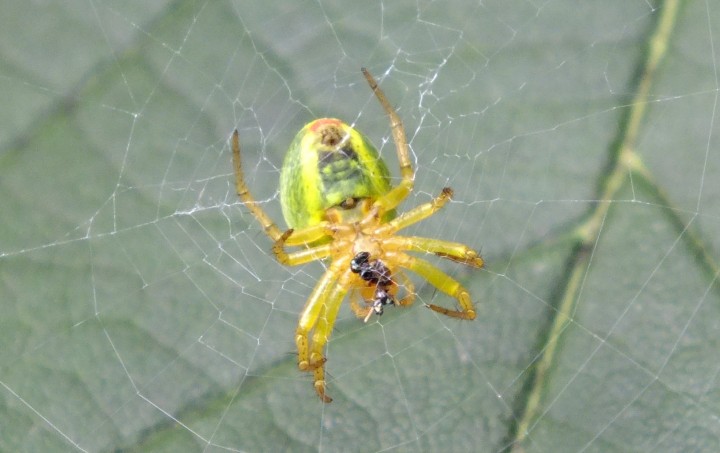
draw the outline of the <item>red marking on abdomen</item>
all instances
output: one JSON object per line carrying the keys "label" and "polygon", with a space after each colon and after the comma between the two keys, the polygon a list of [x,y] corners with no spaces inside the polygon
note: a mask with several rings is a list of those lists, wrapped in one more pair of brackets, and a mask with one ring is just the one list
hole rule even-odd
{"label": "red marking on abdomen", "polygon": [[316,120],[312,122],[309,128],[312,132],[316,132],[319,127],[326,125],[334,125],[338,126],[344,123],[340,120],[335,118],[322,118]]}

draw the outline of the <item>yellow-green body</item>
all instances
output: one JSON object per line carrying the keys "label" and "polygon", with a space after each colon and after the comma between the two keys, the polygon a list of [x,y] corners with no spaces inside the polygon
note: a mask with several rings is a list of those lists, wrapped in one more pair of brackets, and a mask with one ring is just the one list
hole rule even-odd
{"label": "yellow-green body", "polygon": [[[464,244],[431,238],[397,235],[399,231],[434,215],[451,199],[453,191],[446,186],[439,196],[396,217],[395,210],[411,193],[414,183],[414,173],[402,121],[370,73],[362,68],[363,74],[389,118],[400,170],[397,186],[391,187],[388,169],[373,146],[359,133],[340,120],[325,118],[308,123],[296,136],[289,149],[282,169],[280,191],[283,214],[290,229],[282,231],[252,196],[243,176],[238,130],[234,131],[232,138],[233,165],[238,196],[256,219],[273,243],[272,250],[279,263],[292,266],[326,259],[326,271],[319,279],[300,314],[295,335],[298,369],[313,373],[313,387],[324,403],[333,401],[326,392],[325,367],[325,351],[344,297],[349,293],[352,312],[365,321],[388,301],[398,306],[409,306],[416,297],[413,281],[404,276],[402,269],[409,270],[458,302],[459,308],[451,309],[432,304],[425,305],[434,312],[458,319],[472,320],[477,316],[469,292],[457,281],[432,264],[407,252],[430,254],[477,268],[483,267],[484,261],[478,253]],[[356,272],[359,257],[373,267],[369,278]],[[298,247],[295,251],[287,252],[285,247]],[[407,295],[399,298],[401,286]]]}
{"label": "yellow-green body", "polygon": [[[280,195],[283,214],[288,227],[296,230],[317,224],[326,219],[327,209],[339,207],[345,221],[352,221],[362,216],[358,201],[366,199],[374,200],[390,191],[391,187],[388,168],[373,145],[359,132],[340,120],[329,118],[324,118],[310,122],[299,131],[288,149],[281,172]],[[395,215],[394,210],[384,215],[386,221],[392,219]]]}

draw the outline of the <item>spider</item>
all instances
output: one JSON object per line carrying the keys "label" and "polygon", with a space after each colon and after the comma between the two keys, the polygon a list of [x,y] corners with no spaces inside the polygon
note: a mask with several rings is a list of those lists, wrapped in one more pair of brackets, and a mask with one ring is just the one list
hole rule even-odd
{"label": "spider", "polygon": [[[372,314],[381,315],[385,305],[408,306],[414,302],[414,287],[401,268],[414,272],[439,290],[456,299],[459,307],[451,309],[431,304],[425,306],[438,313],[455,318],[471,320],[477,316],[469,294],[461,284],[427,261],[405,252],[428,253],[477,268],[483,267],[484,261],[477,252],[464,244],[431,238],[397,235],[399,231],[436,213],[452,198],[453,190],[445,187],[436,198],[399,215],[394,210],[413,191],[414,177],[407,141],[402,121],[371,74],[362,67],[365,79],[389,118],[402,178],[397,186],[391,188],[388,168],[371,143],[355,129],[338,119],[324,118],[311,121],[297,134],[288,151],[281,171],[280,196],[283,214],[289,229],[282,232],[251,194],[243,176],[238,130],[232,134],[233,163],[238,197],[259,222],[273,243],[272,251],[281,264],[293,266],[317,260],[329,260],[326,271],[317,283],[301,312],[295,336],[299,370],[313,373],[314,389],[326,404],[332,401],[326,390],[324,350],[331,334],[342,301],[349,292],[352,311],[366,322]],[[293,252],[287,252],[285,247],[301,247]],[[402,286],[404,297],[397,298]],[[365,303],[357,302],[358,293]]]}

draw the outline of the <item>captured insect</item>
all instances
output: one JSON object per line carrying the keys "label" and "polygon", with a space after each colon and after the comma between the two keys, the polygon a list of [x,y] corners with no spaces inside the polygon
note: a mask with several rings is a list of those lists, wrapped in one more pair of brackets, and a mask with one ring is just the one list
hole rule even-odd
{"label": "captured insect", "polygon": [[[413,284],[400,269],[412,271],[441,291],[456,299],[459,305],[457,310],[430,304],[425,305],[431,310],[455,318],[473,320],[476,315],[469,293],[461,284],[427,261],[405,252],[429,253],[476,268],[483,268],[484,262],[478,253],[464,244],[431,238],[396,235],[399,231],[436,213],[452,198],[453,190],[445,187],[436,198],[399,215],[394,210],[413,191],[414,177],[407,141],[402,121],[371,74],[363,67],[362,73],[389,118],[400,168],[401,182],[392,188],[388,168],[372,144],[354,128],[335,118],[317,119],[304,126],[291,143],[281,171],[280,196],[283,214],[289,229],[283,233],[252,196],[243,176],[238,131],[234,131],[232,138],[233,163],[238,196],[258,221],[273,242],[272,251],[281,264],[292,266],[329,258],[327,269],[314,288],[301,313],[295,336],[299,370],[314,373],[314,389],[325,403],[333,401],[326,392],[324,349],[329,339],[342,301],[349,292],[352,312],[366,321],[374,314],[381,315],[387,305],[407,306],[413,303],[415,296]],[[301,247],[297,251],[287,252],[285,247]],[[398,298],[402,287],[404,297]]]}

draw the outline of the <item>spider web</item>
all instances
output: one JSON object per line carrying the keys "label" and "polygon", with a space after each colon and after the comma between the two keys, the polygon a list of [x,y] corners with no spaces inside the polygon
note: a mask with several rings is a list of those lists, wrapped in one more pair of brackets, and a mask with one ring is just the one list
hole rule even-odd
{"label": "spider web", "polygon": [[[5,170],[0,187],[4,217],[0,230],[0,339],[0,451],[142,450],[209,451],[309,450],[398,451],[716,451],[720,441],[720,289],[717,283],[720,221],[720,160],[716,143],[718,84],[716,37],[720,28],[720,7],[706,0],[678,5],[673,1],[419,2],[306,2],[111,2],[99,1],[2,5],[2,155]],[[361,65],[371,70],[404,120],[417,173],[416,188],[400,210],[426,202],[450,185],[456,197],[442,212],[409,229],[407,233],[462,242],[481,250],[488,263],[482,272],[434,259],[471,291],[479,316],[473,323],[452,320],[422,308],[424,302],[453,307],[455,302],[416,278],[417,302],[409,309],[392,308],[364,325],[344,305],[327,350],[331,405],[318,401],[308,375],[296,369],[293,339],[299,311],[324,269],[322,262],[286,269],[273,259],[268,238],[235,196],[228,141],[234,127],[240,131],[248,184],[273,218],[283,225],[276,188],[283,155],[295,132],[314,117],[333,116],[354,124],[377,145],[395,176],[397,164],[388,121],[359,72]]]}

